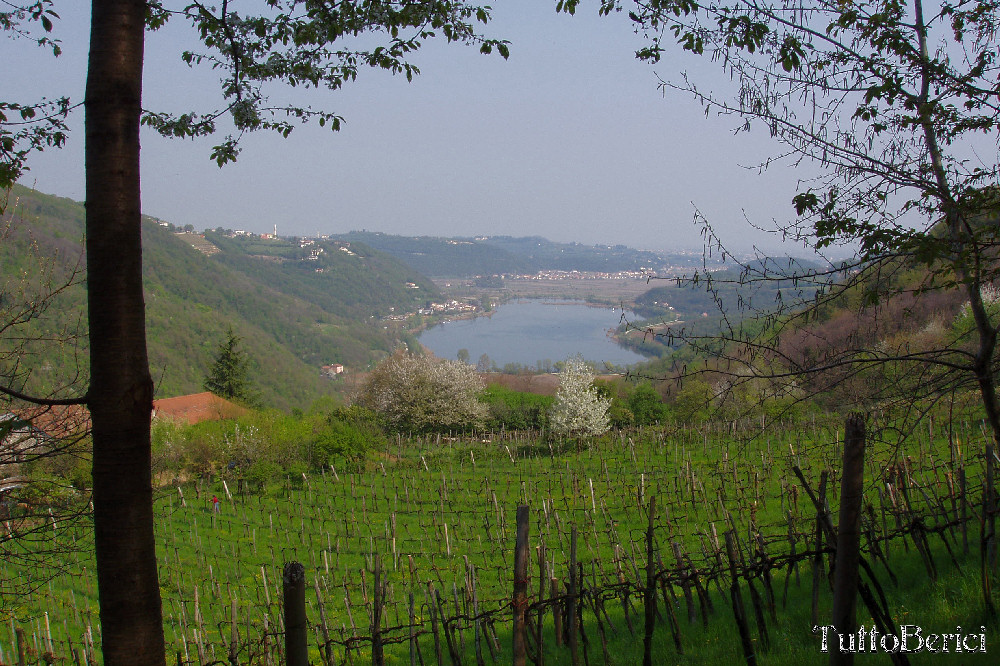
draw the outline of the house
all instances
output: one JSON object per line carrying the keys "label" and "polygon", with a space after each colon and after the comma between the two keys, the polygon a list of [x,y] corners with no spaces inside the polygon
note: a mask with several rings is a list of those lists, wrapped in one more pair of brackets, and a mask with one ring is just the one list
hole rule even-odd
{"label": "house", "polygon": [[321,376],[331,379],[335,379],[339,376],[345,373],[345,367],[341,364],[329,364],[321,367]]}
{"label": "house", "polygon": [[31,422],[12,412],[0,414],[0,479],[12,471],[11,467],[22,461],[27,454],[40,448],[43,434],[34,427]]}
{"label": "house", "polygon": [[153,405],[153,418],[170,419],[180,423],[192,424],[207,420],[232,419],[244,414],[249,410],[210,392],[203,392],[183,396],[154,400]]}
{"label": "house", "polygon": [[11,470],[7,467],[49,453],[54,448],[59,447],[76,439],[84,437],[90,430],[91,425],[89,411],[83,405],[70,405],[68,406],[31,406],[0,414],[0,476]]}

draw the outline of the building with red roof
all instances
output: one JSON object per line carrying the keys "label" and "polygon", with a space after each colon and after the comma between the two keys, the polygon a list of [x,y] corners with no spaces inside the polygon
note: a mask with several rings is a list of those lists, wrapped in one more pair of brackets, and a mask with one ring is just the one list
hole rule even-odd
{"label": "building with red roof", "polygon": [[187,424],[192,424],[207,420],[214,420],[235,418],[247,413],[247,409],[210,392],[203,392],[183,396],[154,400],[153,405],[153,418],[167,418]]}

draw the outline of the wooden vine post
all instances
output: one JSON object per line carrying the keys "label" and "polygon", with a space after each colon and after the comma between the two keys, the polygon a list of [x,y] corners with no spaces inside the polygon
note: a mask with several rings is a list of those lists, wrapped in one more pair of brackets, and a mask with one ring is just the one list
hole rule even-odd
{"label": "wooden vine post", "polygon": [[308,628],[305,609],[305,567],[299,562],[290,562],[285,565],[283,572],[283,592],[285,635],[285,653],[287,666],[308,666],[307,632]]}
{"label": "wooden vine post", "polygon": [[529,506],[520,504],[517,508],[516,517],[516,540],[514,564],[513,591],[513,666],[526,666],[526,629],[525,616],[527,604],[527,583],[529,523]]}
{"label": "wooden vine post", "polygon": [[733,530],[727,530],[725,534],[726,547],[731,579],[730,595],[735,619],[737,623],[743,651],[747,666],[756,666],[756,656],[751,637],[739,583],[739,573],[736,566],[737,556],[734,539]]}
{"label": "wooden vine post", "polygon": [[656,592],[654,562],[654,541],[653,537],[656,502],[655,496],[650,496],[648,508],[648,525],[646,535],[646,553],[647,557],[646,578],[646,585],[644,599],[645,623],[643,666],[652,666],[652,638],[655,624],[656,602]]}
{"label": "wooden vine post", "polygon": [[[547,581],[544,542],[536,546],[539,572],[538,577],[539,586],[538,591],[538,601],[540,602],[545,598]],[[537,666],[544,666],[543,645],[544,605],[539,604],[536,620],[536,635],[537,657],[536,662]]]}
{"label": "wooden vine post", "polygon": [[328,625],[318,575],[314,580],[314,586],[320,618],[320,625],[322,632],[322,644],[320,650],[321,657],[325,666],[334,666],[331,638]]}
{"label": "wooden vine post", "polygon": [[[832,620],[838,634],[847,635],[856,632],[855,610],[859,576],[861,515],[862,509],[865,448],[865,424],[862,414],[850,414],[846,421],[841,482],[841,491],[834,580],[833,615]],[[854,662],[853,653],[831,650],[830,664],[848,666]]]}
{"label": "wooden vine post", "polygon": [[571,529],[570,546],[570,572],[568,596],[568,637],[572,666],[579,666],[578,639],[577,634],[579,630],[577,614],[579,581],[578,582],[577,563],[577,528],[574,524]]}
{"label": "wooden vine post", "polygon": [[373,558],[374,569],[373,573],[374,583],[372,606],[371,625],[372,659],[373,666],[384,666],[384,653],[381,632],[383,603],[384,605],[381,557],[376,554]]}

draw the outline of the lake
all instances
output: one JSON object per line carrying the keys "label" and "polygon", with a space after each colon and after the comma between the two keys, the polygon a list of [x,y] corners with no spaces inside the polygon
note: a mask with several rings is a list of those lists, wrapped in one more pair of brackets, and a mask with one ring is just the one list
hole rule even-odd
{"label": "lake", "polygon": [[[619,346],[608,334],[608,330],[617,328],[621,320],[621,308],[590,306],[581,301],[517,300],[502,305],[490,315],[473,319],[450,321],[425,330],[418,336],[421,343],[439,357],[455,359],[460,349],[468,349],[470,362],[474,364],[484,353],[501,368],[509,362],[534,367],[540,362],[546,367],[580,353],[588,361],[625,365],[647,360],[644,356]],[[626,316],[635,319],[630,311]]]}

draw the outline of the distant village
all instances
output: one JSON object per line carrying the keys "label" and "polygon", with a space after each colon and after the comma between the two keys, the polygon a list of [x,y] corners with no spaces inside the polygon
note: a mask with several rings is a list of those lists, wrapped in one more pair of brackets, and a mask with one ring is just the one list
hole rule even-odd
{"label": "distant village", "polygon": [[534,274],[505,274],[500,276],[506,280],[552,281],[569,280],[643,280],[654,272],[653,268],[642,267],[638,270],[610,272],[590,271],[541,270]]}

